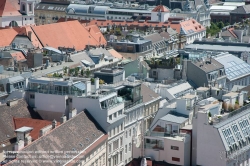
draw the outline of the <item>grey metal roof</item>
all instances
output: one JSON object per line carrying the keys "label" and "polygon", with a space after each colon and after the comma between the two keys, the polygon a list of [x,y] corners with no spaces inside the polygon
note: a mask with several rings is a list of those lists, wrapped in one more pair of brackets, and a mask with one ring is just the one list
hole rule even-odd
{"label": "grey metal roof", "polygon": [[24,81],[24,77],[20,76],[16,76],[14,77],[10,77],[8,80],[8,82],[12,84],[12,83],[21,82],[19,81]]}
{"label": "grey metal roof", "polygon": [[74,4],[70,4],[67,8],[66,11],[67,13],[71,13],[72,10],[74,14],[84,14],[88,13],[89,7],[91,6],[87,5]]}
{"label": "grey metal roof", "polygon": [[241,59],[231,54],[224,53],[226,54],[217,55],[219,56],[214,59],[216,60],[222,64],[224,66],[227,77],[230,81],[233,80],[243,77],[250,74],[250,66],[249,64],[245,62]]}
{"label": "grey metal roof", "polygon": [[241,52],[245,51],[250,52],[250,47],[236,46],[227,46],[219,45],[203,44],[190,44],[185,46],[185,49],[189,49],[204,50],[219,51],[224,51],[237,52]]}
{"label": "grey metal roof", "polygon": [[64,12],[66,9],[68,5],[57,4],[45,3],[39,3],[35,6],[35,10],[51,10]]}
{"label": "grey metal roof", "polygon": [[59,54],[61,54],[61,51],[52,47],[45,47],[42,49],[44,49],[55,52]]}
{"label": "grey metal roof", "polygon": [[185,115],[175,112],[170,112],[170,113],[161,118],[160,119],[162,120],[171,122],[180,124],[186,121],[187,119],[188,121],[188,117]]}
{"label": "grey metal roof", "polygon": [[106,14],[107,10],[111,7],[105,6],[95,6],[93,13],[96,14]]}

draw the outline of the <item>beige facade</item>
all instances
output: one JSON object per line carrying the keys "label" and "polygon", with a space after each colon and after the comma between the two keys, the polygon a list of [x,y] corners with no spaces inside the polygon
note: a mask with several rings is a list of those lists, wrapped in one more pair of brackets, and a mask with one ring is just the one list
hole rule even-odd
{"label": "beige facade", "polygon": [[81,161],[82,162],[77,165],[79,166],[95,166],[93,165],[103,166],[107,165],[106,162],[106,140],[105,140],[96,147],[86,154],[84,156]]}
{"label": "beige facade", "polygon": [[60,19],[62,17],[64,18],[66,15],[65,11],[58,11],[50,10],[52,11],[44,10],[35,10],[35,24],[37,25],[41,25],[53,23],[57,22],[59,18]]}

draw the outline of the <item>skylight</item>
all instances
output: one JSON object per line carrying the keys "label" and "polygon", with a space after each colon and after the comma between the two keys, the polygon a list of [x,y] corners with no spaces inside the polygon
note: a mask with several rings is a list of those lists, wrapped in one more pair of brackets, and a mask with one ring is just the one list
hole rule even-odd
{"label": "skylight", "polygon": [[231,131],[230,128],[225,128],[227,129],[223,129],[222,132],[226,141],[229,146],[231,146],[235,144],[235,141]]}

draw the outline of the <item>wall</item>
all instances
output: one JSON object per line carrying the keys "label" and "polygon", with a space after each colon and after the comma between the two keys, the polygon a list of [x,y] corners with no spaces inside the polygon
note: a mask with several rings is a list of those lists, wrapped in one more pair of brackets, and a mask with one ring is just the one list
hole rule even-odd
{"label": "wall", "polygon": [[[93,165],[106,165],[106,149],[107,151],[106,141],[100,144],[94,149],[88,153],[86,154],[84,154],[84,158],[80,161],[82,161],[81,164],[84,165],[88,166]],[[97,163],[99,164],[96,164]]]}
{"label": "wall", "polygon": [[211,125],[208,124],[207,114],[202,112],[198,112],[196,117],[193,120],[193,133],[192,137],[193,139],[193,144],[192,152],[195,153],[191,156],[193,156],[193,165],[211,166],[212,165],[225,166],[226,164],[225,160],[221,158],[221,154],[226,151],[225,150],[225,149],[220,136],[218,130]]}
{"label": "wall", "polygon": [[1,27],[9,26],[10,22],[12,21],[16,21],[18,25],[18,26],[22,26],[23,25],[22,22],[22,15],[18,16],[13,16],[9,17],[11,16],[2,17],[2,22],[0,23],[2,23]]}
{"label": "wall", "polygon": [[[35,22],[37,25],[41,25],[45,24],[54,23],[58,21],[61,17],[65,18],[66,16],[66,15],[65,11],[56,11],[40,10],[35,10]],[[46,18],[42,19],[42,17],[43,16]],[[53,17],[56,18],[57,18],[57,19],[53,19]]]}
{"label": "wall", "polygon": [[187,69],[186,67],[187,71],[186,72],[187,80],[189,80],[193,81],[196,85],[197,86],[199,87],[208,86],[207,77],[205,72],[193,64],[191,63],[193,62],[189,61],[187,63]]}
{"label": "wall", "polygon": [[166,69],[158,68],[156,69],[151,69],[151,75],[155,70],[157,74],[157,75],[156,79],[159,80],[174,79],[174,69]]}

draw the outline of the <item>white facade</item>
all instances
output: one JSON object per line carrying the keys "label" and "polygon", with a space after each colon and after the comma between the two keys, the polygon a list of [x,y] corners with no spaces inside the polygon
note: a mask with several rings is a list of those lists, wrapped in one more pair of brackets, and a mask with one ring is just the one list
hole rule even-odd
{"label": "white facade", "polygon": [[[173,164],[185,166],[189,166],[190,164],[190,151],[191,139],[190,135],[186,134],[182,136],[168,137],[153,137],[145,136],[145,142],[152,140],[157,140],[162,143],[162,147],[158,149],[154,149],[154,147],[150,146],[150,143],[145,143],[144,156],[149,157],[153,160],[160,161],[164,161],[168,163]],[[134,144],[133,149],[133,158],[136,158],[141,157],[141,150],[140,146],[138,149]]]}
{"label": "white facade", "polygon": [[193,144],[192,157],[192,165],[198,165],[209,166],[213,165],[224,166],[233,166],[237,165],[241,166],[249,164],[250,157],[249,138],[249,133],[250,131],[249,106],[247,106],[238,111],[236,111],[230,116],[226,113],[219,118],[216,116],[208,118],[208,112],[203,110],[198,111],[193,121],[192,146]]}
{"label": "white facade", "polygon": [[[20,9],[20,14],[6,15],[1,16],[0,19],[0,27],[13,26],[11,27],[17,26],[34,25],[34,10],[35,0],[20,0]],[[18,12],[19,12],[19,11],[15,11]]]}
{"label": "white facade", "polygon": [[191,44],[197,39],[201,40],[202,38],[206,37],[206,31],[204,30],[199,32],[198,32],[186,35],[186,44]]}

